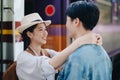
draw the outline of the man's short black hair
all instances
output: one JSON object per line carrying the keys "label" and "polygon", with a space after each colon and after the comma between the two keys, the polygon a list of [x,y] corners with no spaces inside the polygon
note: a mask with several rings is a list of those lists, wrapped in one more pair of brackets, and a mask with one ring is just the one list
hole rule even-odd
{"label": "man's short black hair", "polygon": [[66,11],[66,15],[70,17],[72,20],[76,18],[80,18],[79,19],[83,24],[84,28],[87,30],[92,30],[96,25],[99,19],[100,12],[98,8],[95,4],[94,2],[81,1],[78,1],[71,3],[69,7],[68,7]]}
{"label": "man's short black hair", "polygon": [[86,2],[92,1],[96,1],[94,0],[70,0],[70,2],[82,1],[88,1]]}

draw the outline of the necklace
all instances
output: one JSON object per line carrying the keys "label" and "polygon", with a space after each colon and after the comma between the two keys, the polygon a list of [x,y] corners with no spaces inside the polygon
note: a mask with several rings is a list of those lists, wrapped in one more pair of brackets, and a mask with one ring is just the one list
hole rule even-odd
{"label": "necklace", "polygon": [[[28,49],[32,51],[36,56],[39,56],[35,50],[31,47],[29,45]],[[42,54],[42,49],[40,52],[41,56]]]}

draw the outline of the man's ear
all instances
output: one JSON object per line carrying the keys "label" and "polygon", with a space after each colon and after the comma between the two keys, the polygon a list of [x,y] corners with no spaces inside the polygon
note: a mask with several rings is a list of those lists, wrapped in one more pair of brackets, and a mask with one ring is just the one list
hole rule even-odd
{"label": "man's ear", "polygon": [[75,24],[78,25],[82,22],[78,19],[80,18],[75,18],[74,21]]}
{"label": "man's ear", "polygon": [[26,31],[28,32],[26,33],[29,38],[33,37],[32,36],[32,33],[30,31]]}

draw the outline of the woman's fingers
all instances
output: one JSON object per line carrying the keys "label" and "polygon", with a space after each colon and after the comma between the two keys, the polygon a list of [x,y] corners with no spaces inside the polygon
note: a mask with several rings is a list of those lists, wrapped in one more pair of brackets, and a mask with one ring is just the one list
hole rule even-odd
{"label": "woman's fingers", "polygon": [[95,32],[96,38],[96,44],[98,45],[102,45],[102,36],[100,34],[96,34]]}
{"label": "woman's fingers", "polygon": [[80,41],[81,42],[84,44],[93,44],[102,45],[102,36],[99,34],[97,34],[92,32],[87,34],[83,36],[82,36],[76,40],[78,43],[78,45]]}

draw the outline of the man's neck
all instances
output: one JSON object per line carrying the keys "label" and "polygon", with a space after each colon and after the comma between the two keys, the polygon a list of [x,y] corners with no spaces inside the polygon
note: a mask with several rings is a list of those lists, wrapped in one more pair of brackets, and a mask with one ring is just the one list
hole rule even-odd
{"label": "man's neck", "polygon": [[80,37],[85,35],[86,34],[87,34],[91,32],[90,30],[86,30],[88,31],[78,32],[74,38],[75,39],[79,38]]}

